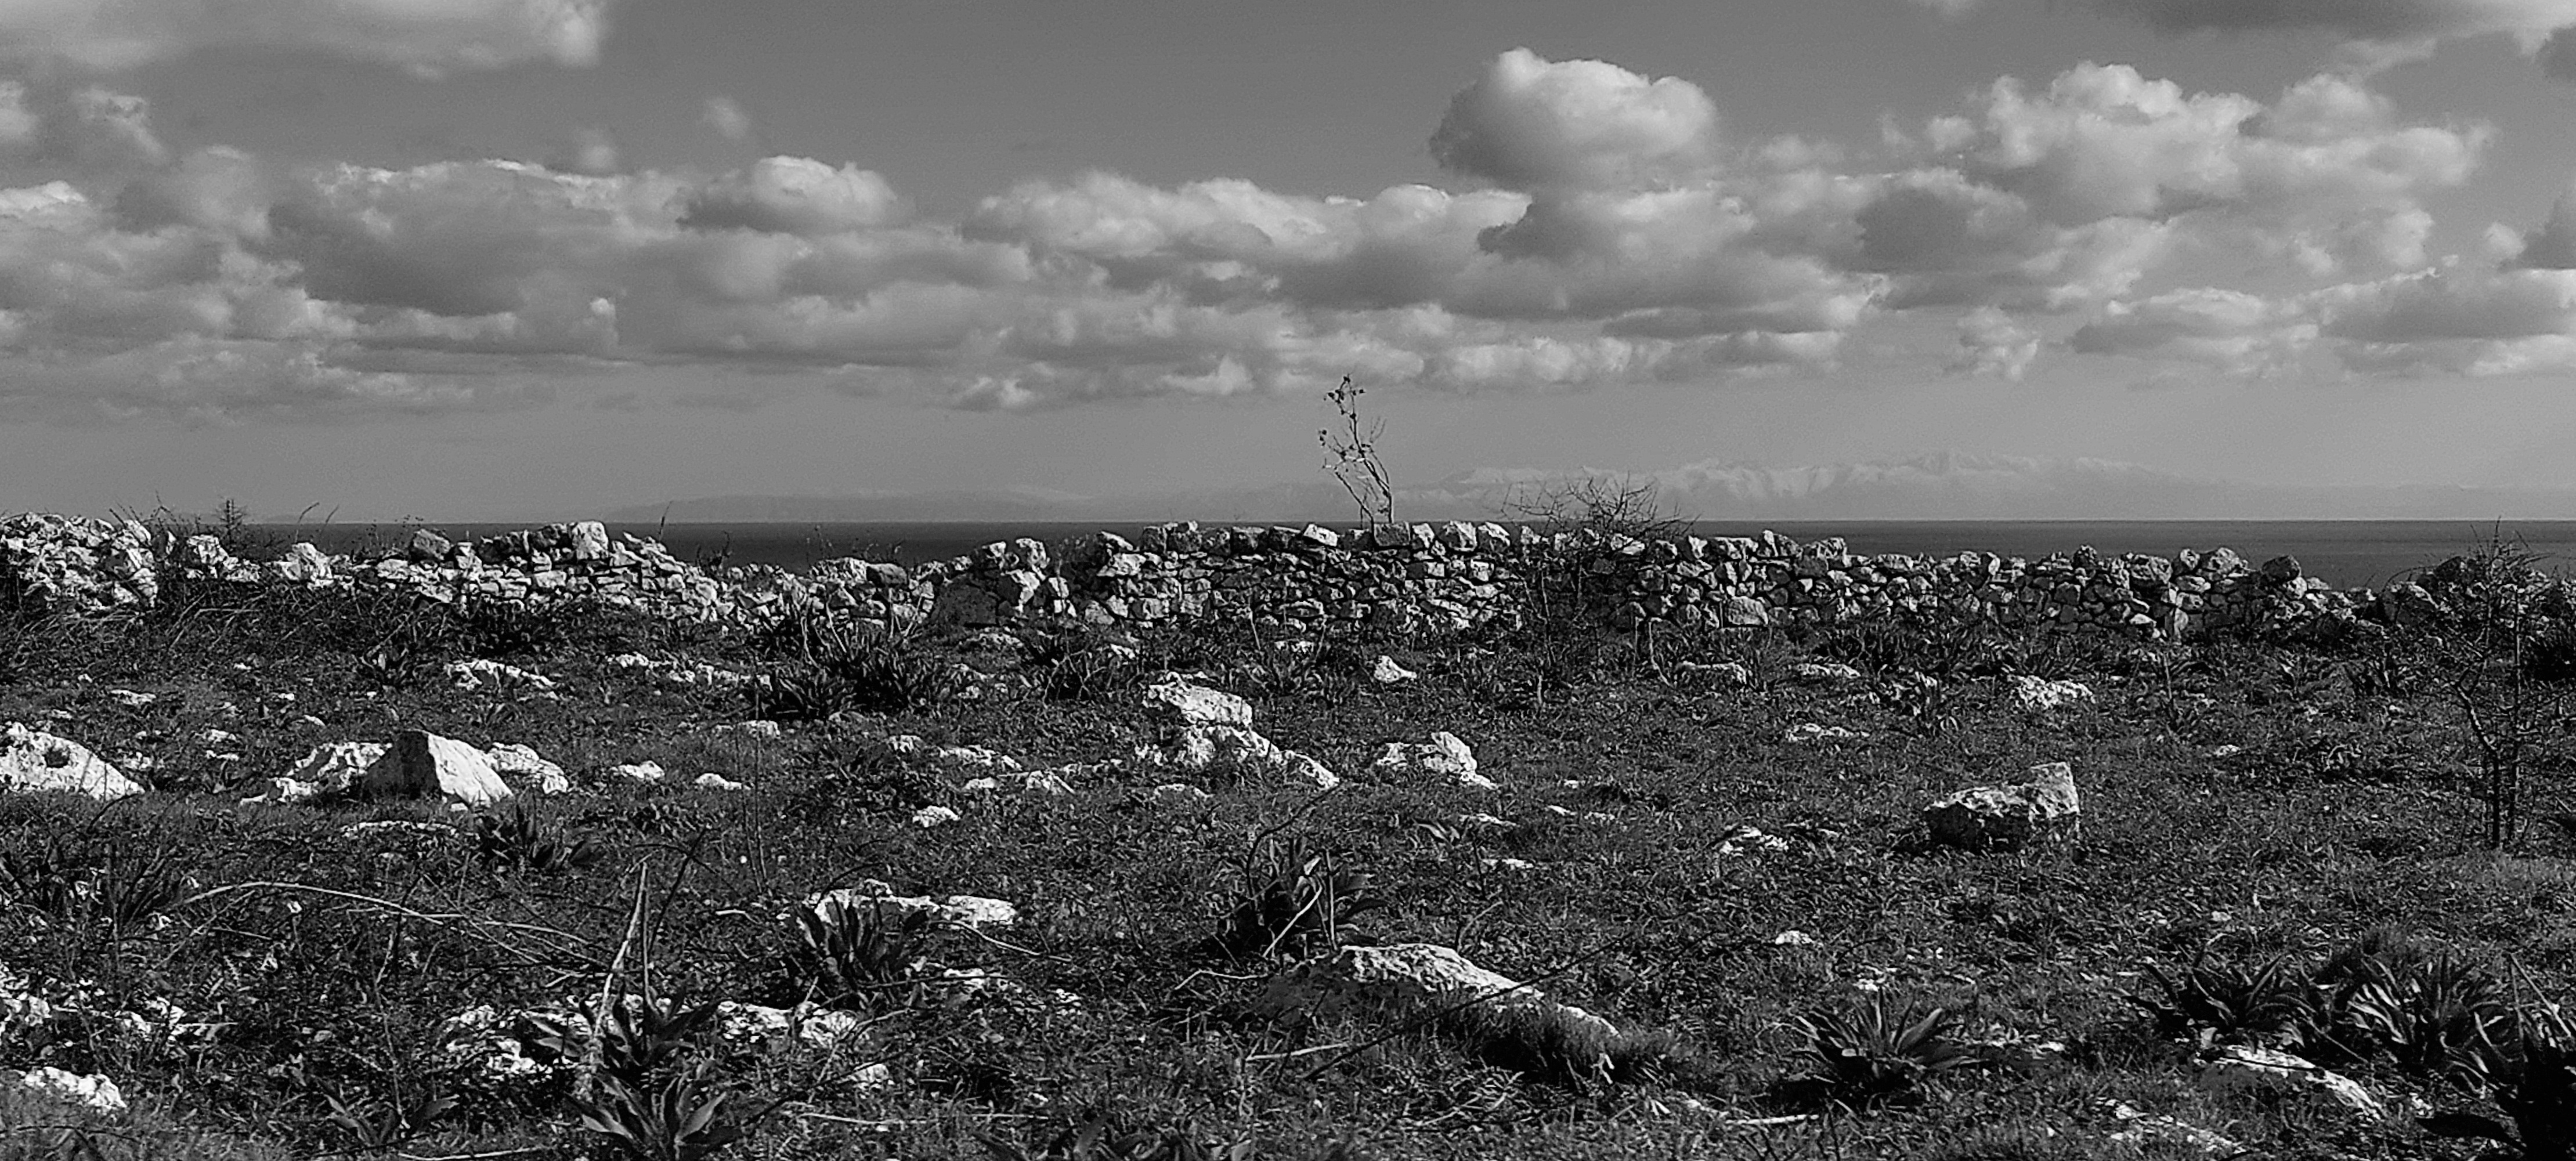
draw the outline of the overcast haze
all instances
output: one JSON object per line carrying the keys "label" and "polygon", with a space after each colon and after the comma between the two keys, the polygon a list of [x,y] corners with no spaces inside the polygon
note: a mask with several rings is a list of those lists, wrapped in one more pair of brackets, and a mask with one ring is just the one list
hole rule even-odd
{"label": "overcast haze", "polygon": [[1692,0],[1646,3],[712,0],[0,0],[0,508],[87,511],[240,498],[261,513],[336,506],[344,518],[546,518],[704,496],[1013,491],[1177,498],[1319,482],[1323,391],[1349,373],[1386,423],[1386,458],[1406,484],[1586,469],[1649,474],[1711,496],[1792,480],[1869,480],[1860,515],[1941,515],[1963,472],[1998,506],[1955,515],[2141,515],[2184,496],[2205,517],[2363,514],[2407,484],[2407,515],[2542,515],[2576,477],[2575,0]]}

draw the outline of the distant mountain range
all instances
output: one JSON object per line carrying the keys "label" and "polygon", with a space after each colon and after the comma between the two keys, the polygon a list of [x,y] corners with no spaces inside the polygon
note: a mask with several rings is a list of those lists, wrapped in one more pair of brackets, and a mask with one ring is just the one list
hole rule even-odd
{"label": "distant mountain range", "polygon": [[[2131,463],[2087,458],[2038,458],[1939,452],[1903,460],[1777,468],[1710,461],[1638,474],[1486,468],[1398,489],[1397,512],[1406,519],[1508,519],[1589,478],[1622,485],[1652,483],[1656,499],[1674,516],[1716,520],[1778,520],[2576,519],[2576,489],[2511,489],[2410,485],[2356,486],[2259,484],[2184,476]],[[842,496],[729,496],[677,500],[593,515],[615,522],[1147,521],[1181,519],[1254,522],[1351,519],[1355,508],[1336,482],[1325,478],[1203,491],[1090,496],[1043,489],[867,493]]]}

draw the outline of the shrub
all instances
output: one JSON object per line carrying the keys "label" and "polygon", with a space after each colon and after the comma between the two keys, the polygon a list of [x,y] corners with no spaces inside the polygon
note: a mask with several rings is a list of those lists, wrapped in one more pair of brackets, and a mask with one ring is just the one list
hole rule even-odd
{"label": "shrub", "polygon": [[1923,1008],[1913,1004],[1892,1011],[1883,995],[1873,992],[1865,1001],[1844,1011],[1817,1010],[1798,1017],[1792,1024],[1804,1040],[1799,1053],[1804,1069],[1783,1081],[1781,1095],[1800,1105],[1833,1104],[1858,1109],[1921,1099],[1923,1085],[1953,1071],[1984,1062],[1982,1054],[1957,1042],[1958,1017],[1942,1007]]}
{"label": "shrub", "polygon": [[1271,840],[1257,842],[1244,861],[1244,897],[1224,919],[1210,942],[1219,951],[1238,960],[1298,954],[1317,946],[1329,947],[1342,941],[1344,926],[1355,916],[1387,905],[1376,893],[1373,874],[1348,868],[1337,854],[1312,849],[1301,835],[1282,843]]}
{"label": "shrub", "polygon": [[473,820],[473,840],[477,856],[485,866],[497,869],[546,873],[585,869],[597,863],[605,853],[588,837],[568,839],[563,825],[543,816],[523,803],[514,800],[499,808],[477,814]]}
{"label": "shrub", "polygon": [[871,902],[831,896],[796,914],[803,945],[800,965],[809,990],[820,1004],[873,1012],[908,1002],[908,982],[920,966],[919,946],[930,922],[928,912],[897,909]]}
{"label": "shrub", "polygon": [[2304,971],[2287,955],[2275,956],[2249,970],[2237,964],[2214,960],[2205,950],[2177,975],[2169,976],[2151,964],[2143,969],[2163,993],[2160,997],[2132,995],[2131,1000],[2152,1015],[2159,1035],[2166,1038],[2190,1038],[2202,1043],[2296,1044],[2302,1041],[2315,1019],[2314,991]]}

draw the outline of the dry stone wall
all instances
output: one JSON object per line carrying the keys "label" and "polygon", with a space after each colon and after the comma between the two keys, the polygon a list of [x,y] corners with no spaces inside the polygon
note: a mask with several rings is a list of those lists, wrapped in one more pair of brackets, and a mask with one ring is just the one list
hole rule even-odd
{"label": "dry stone wall", "polygon": [[868,623],[992,626],[1071,621],[1138,629],[1224,622],[1302,633],[1363,624],[1405,633],[1451,631],[1542,616],[1575,616],[1615,628],[1842,624],[1869,620],[1980,621],[2031,631],[2093,627],[2153,640],[2254,632],[2339,637],[2402,617],[2429,599],[2417,588],[2335,590],[2282,557],[2256,567],[2228,549],[2108,557],[2086,549],[2031,561],[1979,552],[1940,557],[1852,554],[1840,539],[1639,537],[1458,522],[1359,528],[1151,525],[1134,537],[1098,532],[1055,548],[1031,539],[992,543],[966,556],[909,566],[849,559],[825,561],[800,574],[764,566],[708,570],[678,559],[657,543],[581,521],[459,543],[424,528],[382,551],[335,557],[301,543],[264,562],[238,559],[215,536],[156,531],[136,522],[31,514],[0,519],[0,600],[15,608],[89,613],[141,609],[171,580],[249,584],[400,586],[429,601],[537,604],[583,599],[678,619],[758,628],[796,608]]}

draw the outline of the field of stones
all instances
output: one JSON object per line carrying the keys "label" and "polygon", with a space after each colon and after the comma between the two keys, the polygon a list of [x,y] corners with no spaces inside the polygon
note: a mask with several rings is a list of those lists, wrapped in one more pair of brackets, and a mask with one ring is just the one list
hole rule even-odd
{"label": "field of stones", "polygon": [[2426,571],[2412,617],[2318,637],[2146,640],[2084,624],[2057,631],[1935,620],[1677,629],[1651,637],[1541,618],[1426,634],[1210,620],[1184,627],[867,625],[795,609],[754,630],[589,603],[429,601],[404,588],[165,578],[148,607],[0,622],[0,1158],[1611,1158],[2570,1157],[2576,1137],[2576,884],[2560,802],[2576,648],[2563,586],[2501,548]]}

